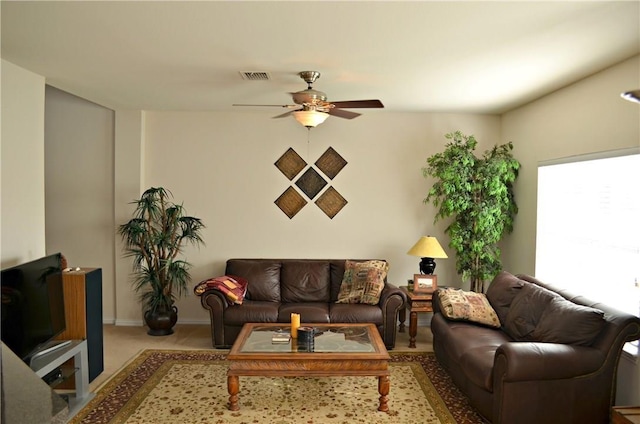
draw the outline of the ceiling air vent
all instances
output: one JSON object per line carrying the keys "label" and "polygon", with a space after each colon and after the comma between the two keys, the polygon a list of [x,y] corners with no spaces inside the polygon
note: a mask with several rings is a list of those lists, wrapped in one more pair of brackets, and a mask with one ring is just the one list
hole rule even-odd
{"label": "ceiling air vent", "polygon": [[250,72],[240,72],[241,75],[244,80],[257,80],[261,81],[266,80],[271,80],[270,75],[266,72],[257,71],[252,71]]}

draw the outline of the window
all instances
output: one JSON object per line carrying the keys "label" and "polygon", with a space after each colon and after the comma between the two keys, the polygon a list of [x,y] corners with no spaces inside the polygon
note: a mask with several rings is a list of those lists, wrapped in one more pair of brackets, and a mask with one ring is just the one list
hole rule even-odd
{"label": "window", "polygon": [[539,279],[636,315],[640,315],[640,150],[635,149],[620,152],[575,158],[568,160],[543,163],[538,166],[538,188],[536,258],[535,274]]}

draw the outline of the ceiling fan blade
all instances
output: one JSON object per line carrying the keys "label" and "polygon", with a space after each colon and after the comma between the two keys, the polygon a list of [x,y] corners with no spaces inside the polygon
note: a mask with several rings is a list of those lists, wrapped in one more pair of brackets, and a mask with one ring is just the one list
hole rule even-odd
{"label": "ceiling fan blade", "polygon": [[272,119],[275,119],[287,117],[291,115],[295,110],[291,110],[291,111],[286,112],[282,114],[272,117]]}
{"label": "ceiling fan blade", "polygon": [[239,106],[258,107],[271,107],[292,108],[297,108],[300,106],[298,105],[276,105],[258,104],[234,104],[231,106]]}
{"label": "ceiling fan blade", "polygon": [[343,101],[331,102],[337,108],[384,108],[384,106],[380,100],[355,100],[353,101]]}
{"label": "ceiling fan blade", "polygon": [[361,115],[360,113],[357,113],[349,111],[336,108],[331,108],[328,112],[330,115],[342,118],[348,119],[352,119],[357,117]]}

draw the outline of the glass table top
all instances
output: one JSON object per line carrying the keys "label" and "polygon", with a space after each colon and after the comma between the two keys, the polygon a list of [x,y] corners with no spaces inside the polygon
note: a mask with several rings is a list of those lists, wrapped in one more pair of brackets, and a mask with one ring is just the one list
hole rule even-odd
{"label": "glass table top", "polygon": [[307,343],[300,339],[289,338],[287,342],[277,341],[274,337],[286,340],[290,333],[290,325],[283,324],[282,326],[255,326],[240,349],[239,353],[268,352],[274,353],[281,352],[303,352],[348,353],[375,352],[375,347],[371,340],[367,326],[354,325],[350,326],[332,326],[314,325],[313,342]]}

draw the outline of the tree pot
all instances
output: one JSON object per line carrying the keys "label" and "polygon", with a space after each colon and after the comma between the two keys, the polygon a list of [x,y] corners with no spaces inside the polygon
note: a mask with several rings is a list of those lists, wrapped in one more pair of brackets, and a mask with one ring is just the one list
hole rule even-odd
{"label": "tree pot", "polygon": [[149,328],[147,334],[154,336],[163,336],[173,334],[173,328],[177,321],[177,306],[173,306],[168,311],[167,309],[152,311],[146,311],[144,315],[145,322]]}

